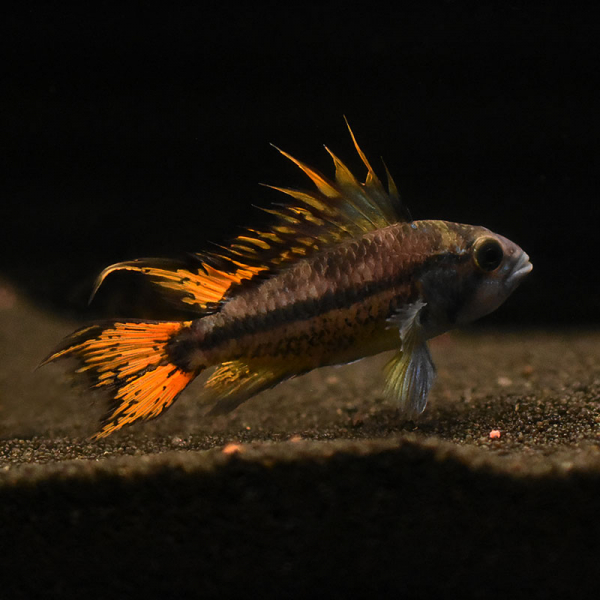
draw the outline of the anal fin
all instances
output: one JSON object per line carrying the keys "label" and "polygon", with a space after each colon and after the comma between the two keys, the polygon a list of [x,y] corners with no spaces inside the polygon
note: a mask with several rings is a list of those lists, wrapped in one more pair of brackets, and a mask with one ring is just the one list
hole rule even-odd
{"label": "anal fin", "polygon": [[209,414],[213,415],[229,413],[247,400],[258,393],[274,386],[293,375],[287,372],[284,368],[265,363],[261,364],[255,364],[238,360],[223,362],[213,373],[205,385],[207,392],[206,402],[216,402]]}

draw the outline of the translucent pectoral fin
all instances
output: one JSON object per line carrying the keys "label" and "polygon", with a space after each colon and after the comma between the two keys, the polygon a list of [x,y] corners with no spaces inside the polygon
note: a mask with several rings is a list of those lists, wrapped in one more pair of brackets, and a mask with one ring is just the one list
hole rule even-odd
{"label": "translucent pectoral fin", "polygon": [[385,368],[386,383],[384,392],[398,401],[400,411],[408,416],[421,414],[425,408],[430,390],[434,382],[436,370],[425,342],[423,341],[411,350],[400,350],[389,362]]}
{"label": "translucent pectoral fin", "polygon": [[421,328],[419,315],[426,304],[420,300],[398,311],[390,320],[391,325],[398,326],[402,344],[401,348],[385,367],[385,393],[398,401],[400,411],[408,416],[421,414],[426,406],[428,395],[433,384],[436,371]]}

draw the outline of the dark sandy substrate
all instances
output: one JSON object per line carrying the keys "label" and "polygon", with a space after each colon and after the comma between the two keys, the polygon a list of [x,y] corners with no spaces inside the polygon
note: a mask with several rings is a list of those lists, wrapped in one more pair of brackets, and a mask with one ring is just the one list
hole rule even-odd
{"label": "dark sandy substrate", "polygon": [[204,418],[198,382],[162,418],[94,443],[87,441],[102,410],[102,401],[74,388],[63,363],[32,372],[37,363],[62,336],[76,327],[34,309],[7,287],[0,294],[0,545],[2,549],[2,597],[105,597],[226,597],[235,593],[245,597],[313,597],[325,592],[332,598],[392,593],[411,598],[453,593],[465,597],[597,597],[600,582],[600,333],[580,331],[503,333],[483,330],[444,336],[431,345],[439,376],[428,408],[417,424],[399,421],[392,403],[381,397],[383,355],[341,368],[326,368],[267,391],[227,417]]}

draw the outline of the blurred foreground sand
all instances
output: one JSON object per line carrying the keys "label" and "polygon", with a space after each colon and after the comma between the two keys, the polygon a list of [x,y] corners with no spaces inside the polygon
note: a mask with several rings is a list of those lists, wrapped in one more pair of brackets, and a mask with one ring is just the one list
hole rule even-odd
{"label": "blurred foreground sand", "polygon": [[200,381],[188,389],[169,412],[154,422],[135,426],[99,442],[88,442],[102,411],[102,400],[74,386],[65,363],[32,370],[54,345],[77,326],[36,309],[7,286],[0,292],[0,525],[9,574],[3,582],[11,597],[32,595],[105,597],[117,593],[224,595],[260,587],[263,596],[307,594],[325,585],[331,597],[389,592],[415,594],[454,592],[469,597],[504,595],[538,597],[578,588],[580,598],[592,593],[600,543],[600,333],[579,331],[466,332],[442,336],[431,345],[439,375],[427,410],[418,422],[402,422],[381,392],[383,355],[348,366],[318,370],[259,395],[227,417],[205,418]]}

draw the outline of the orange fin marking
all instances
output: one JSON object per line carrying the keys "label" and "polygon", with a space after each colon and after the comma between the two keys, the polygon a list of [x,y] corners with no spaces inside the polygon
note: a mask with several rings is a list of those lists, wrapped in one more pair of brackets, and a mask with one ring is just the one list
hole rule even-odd
{"label": "orange fin marking", "polygon": [[304,171],[313,182],[321,193],[328,198],[333,198],[340,194],[333,184],[315,170],[305,164],[292,156],[288,153],[273,145],[274,148],[296,165],[303,171]]}
{"label": "orange fin marking", "polygon": [[368,171],[367,177],[365,183],[367,185],[374,183],[381,186],[378,178],[364,153],[361,149],[351,128],[345,116],[344,118],[356,150]]}
{"label": "orange fin marking", "polygon": [[192,321],[180,322],[112,322],[83,328],[70,336],[42,364],[62,358],[73,357],[82,365],[76,372],[89,376],[91,388],[109,389],[112,397],[112,406],[103,420],[103,427],[92,439],[103,438],[123,427],[138,421],[155,418],[171,406],[183,389],[194,379],[201,369],[186,372],[171,362],[166,348],[173,337],[190,325]]}
{"label": "orange fin marking", "polygon": [[184,372],[171,365],[162,365],[134,379],[128,384],[123,386],[114,397],[121,402],[107,418],[107,422],[99,433],[94,435],[94,439],[105,437],[124,426],[129,425],[140,419],[147,420],[157,417],[172,404],[180,392],[196,376],[196,372]]}
{"label": "orange fin marking", "polygon": [[358,187],[359,183],[358,182],[345,164],[325,145],[325,149],[329,154],[333,160],[336,171],[335,177],[338,183],[343,186],[351,186]]}
{"label": "orange fin marking", "polygon": [[[195,271],[176,267],[176,261],[164,261],[158,259],[140,259],[112,265],[103,270],[96,281],[91,297],[92,299],[108,275],[117,271],[129,271],[141,273],[151,278],[156,284],[165,289],[176,293],[182,303],[200,310],[205,310],[211,305],[218,304],[232,285],[240,283],[243,279],[250,279],[262,269],[248,266],[242,263],[238,263],[237,268],[229,272],[220,270],[205,263],[200,263]],[[153,263],[169,265],[169,262],[173,262],[174,267],[162,266],[157,266]]]}

